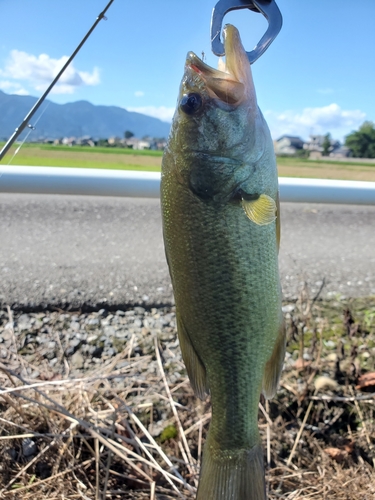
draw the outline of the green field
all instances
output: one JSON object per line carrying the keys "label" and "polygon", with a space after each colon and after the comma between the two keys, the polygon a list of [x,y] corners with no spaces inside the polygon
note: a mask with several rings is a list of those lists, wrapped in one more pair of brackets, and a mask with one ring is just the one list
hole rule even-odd
{"label": "green field", "polygon": [[4,159],[2,163],[7,164],[11,160],[11,164],[17,165],[70,167],[87,168],[114,169],[149,171],[160,171],[162,152],[146,150],[142,151],[122,148],[97,148],[76,146],[74,147],[34,144],[24,144],[18,153],[12,158],[17,147],[12,148]]}
{"label": "green field", "polygon": [[[12,157],[17,147],[12,148],[2,162],[4,164],[10,163],[16,165],[73,167],[86,168],[115,169],[147,171],[160,171],[162,155],[162,151],[137,150],[118,148],[96,148],[76,146],[75,147],[33,144],[24,144],[14,158]],[[359,161],[355,162],[334,161],[326,160],[313,160],[294,158],[278,157],[279,176],[287,177],[321,178],[332,179],[375,181],[375,165]]]}

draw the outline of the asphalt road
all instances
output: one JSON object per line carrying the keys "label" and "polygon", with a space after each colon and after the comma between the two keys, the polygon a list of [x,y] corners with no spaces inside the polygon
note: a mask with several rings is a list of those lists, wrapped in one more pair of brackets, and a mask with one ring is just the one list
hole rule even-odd
{"label": "asphalt road", "polygon": [[[51,306],[77,308],[87,306],[121,306],[133,304],[169,304],[173,299],[163,248],[159,200],[142,199],[40,195],[18,195],[1,193],[0,201],[0,305],[8,304],[18,308],[31,308]],[[367,296],[375,293],[375,207],[295,204],[282,204],[282,243],[280,255],[280,267],[284,294],[287,299],[296,297],[302,283],[308,282],[311,294],[315,294],[324,278],[323,295]]]}

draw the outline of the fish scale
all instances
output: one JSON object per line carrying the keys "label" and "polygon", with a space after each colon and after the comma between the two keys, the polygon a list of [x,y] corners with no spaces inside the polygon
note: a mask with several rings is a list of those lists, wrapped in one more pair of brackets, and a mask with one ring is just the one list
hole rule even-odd
{"label": "fish scale", "polygon": [[226,42],[239,59],[226,61],[231,73],[215,72],[192,53],[188,54],[179,99],[162,165],[161,199],[165,248],[175,297],[178,332],[182,353],[192,385],[198,396],[203,397],[209,392],[212,405],[212,420],[204,449],[197,500],[265,500],[265,490],[262,452],[258,428],[258,406],[261,390],[269,397],[276,389],[284,355],[285,341],[281,309],[281,295],[278,266],[278,229],[279,219],[275,220],[278,194],[277,173],[272,141],[266,124],[257,105],[248,62],[237,31],[234,27],[227,27]]}
{"label": "fish scale", "polygon": [[[233,396],[231,405],[251,403],[252,415],[242,409],[233,413],[233,418],[224,422],[220,416],[212,423],[211,430],[228,436],[231,446],[237,447],[237,436],[243,443],[249,441],[250,447],[257,443],[258,437],[256,421],[258,412],[259,390],[263,375],[258,369],[259,357],[264,364],[272,353],[273,339],[265,345],[266,334],[272,324],[276,324],[276,332],[279,322],[279,303],[277,262],[274,257],[277,252],[274,230],[266,226],[254,229],[268,234],[257,239],[249,230],[249,222],[241,208],[233,206],[222,207],[222,211],[216,210],[202,210],[201,203],[195,208],[188,195],[187,208],[181,212],[190,214],[185,225],[177,215],[177,209],[172,208],[165,218],[165,233],[169,234],[168,225],[173,233],[167,237],[166,247],[174,249],[172,253],[177,255],[176,262],[169,252],[169,261],[173,282],[180,283],[175,289],[176,310],[184,311],[185,325],[191,334],[192,341],[207,369],[214,410],[219,412],[226,404],[223,400],[229,391],[222,391],[223,384],[233,389],[237,378],[237,390],[228,394]],[[175,190],[178,206],[183,206],[183,194]],[[264,307],[275,312],[264,321]],[[228,237],[228,227],[236,233],[240,236],[235,238]],[[257,380],[257,389],[253,390],[254,380]],[[246,237],[246,232],[252,240],[251,245]],[[252,436],[245,438],[250,429]],[[228,360],[232,365],[228,371]],[[255,331],[258,336],[250,336]]]}

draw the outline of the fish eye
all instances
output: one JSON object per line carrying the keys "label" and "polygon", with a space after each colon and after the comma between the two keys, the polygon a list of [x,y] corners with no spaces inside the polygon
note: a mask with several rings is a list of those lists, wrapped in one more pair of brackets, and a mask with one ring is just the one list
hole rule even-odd
{"label": "fish eye", "polygon": [[195,113],[202,107],[203,101],[201,95],[197,93],[184,94],[180,102],[180,107],[183,112],[188,115],[191,115]]}

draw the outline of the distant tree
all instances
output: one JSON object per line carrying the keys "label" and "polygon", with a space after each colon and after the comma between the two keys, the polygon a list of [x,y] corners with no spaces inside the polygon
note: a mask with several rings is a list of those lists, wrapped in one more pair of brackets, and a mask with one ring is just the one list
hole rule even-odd
{"label": "distant tree", "polygon": [[129,139],[133,137],[134,137],[134,133],[128,130],[127,129],[124,133],[124,137],[125,139]]}
{"label": "distant tree", "polygon": [[324,139],[322,145],[323,150],[322,155],[324,156],[328,156],[331,145],[331,137],[330,133],[327,133],[324,137]]}
{"label": "distant tree", "polygon": [[301,158],[308,158],[310,154],[310,151],[306,149],[297,149],[295,152],[294,157]]}
{"label": "distant tree", "polygon": [[365,121],[360,127],[358,131],[355,131],[348,135],[345,140],[345,146],[351,150],[354,157],[367,158],[375,158],[375,124],[369,121]]}

